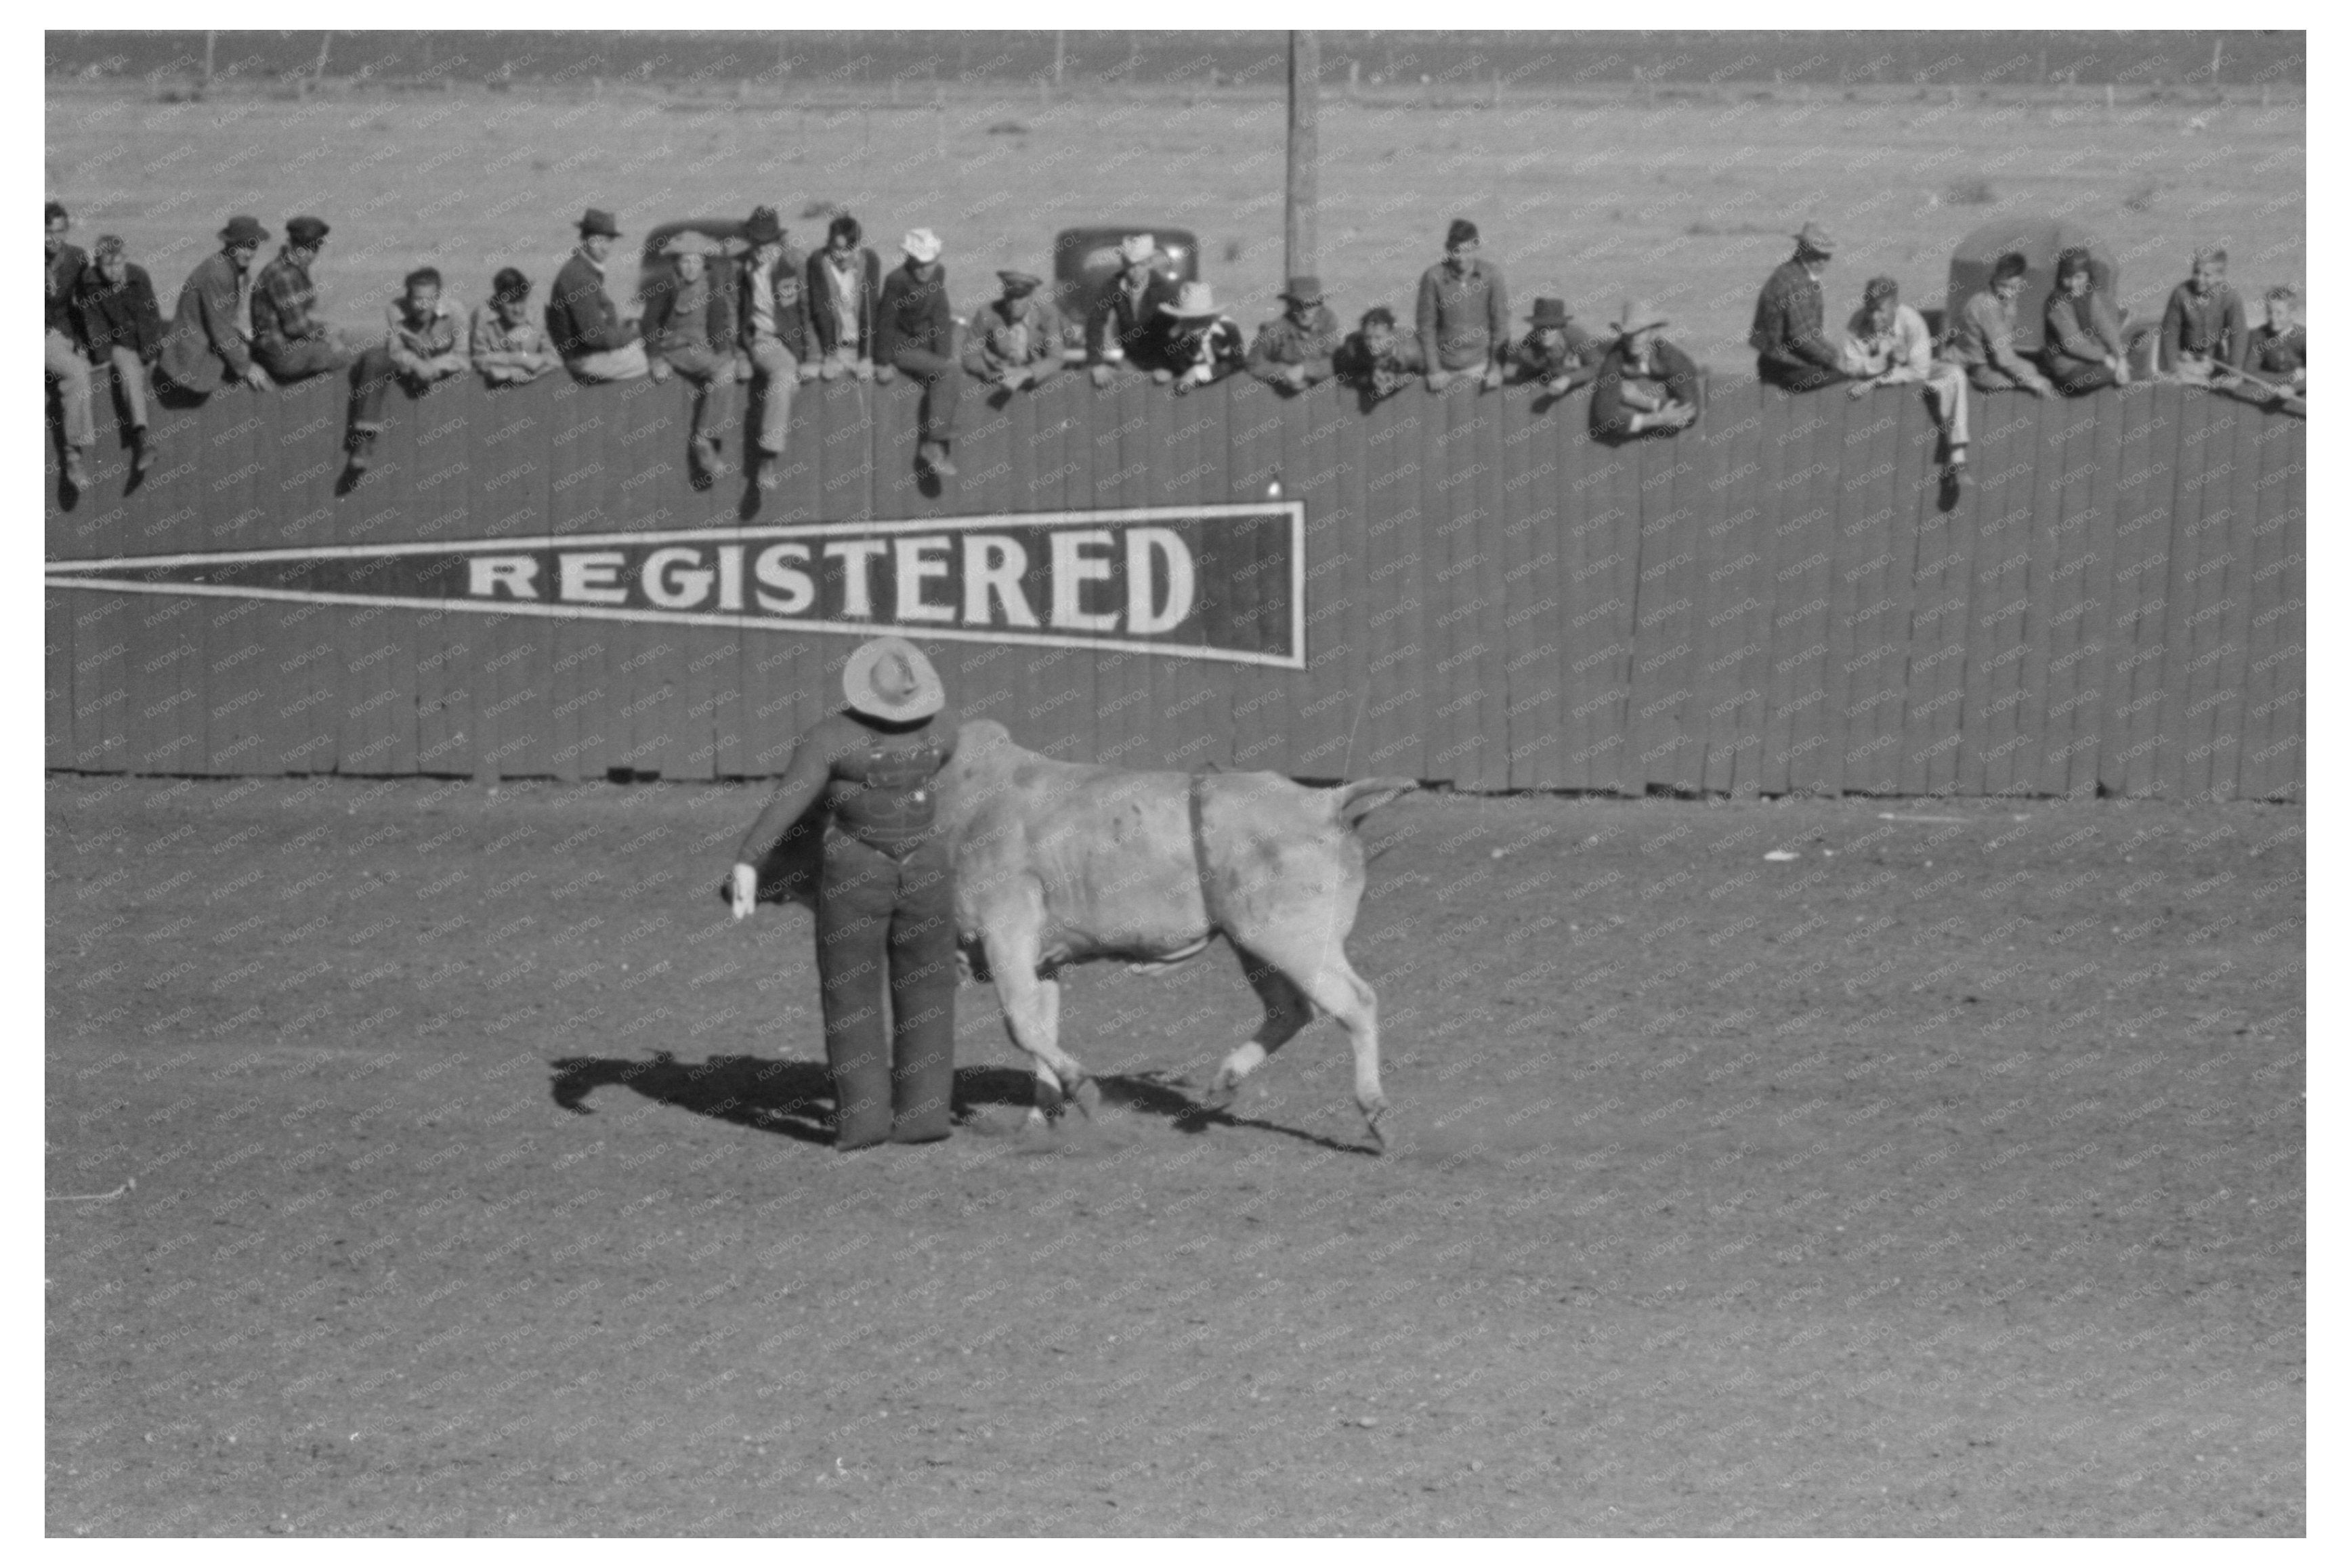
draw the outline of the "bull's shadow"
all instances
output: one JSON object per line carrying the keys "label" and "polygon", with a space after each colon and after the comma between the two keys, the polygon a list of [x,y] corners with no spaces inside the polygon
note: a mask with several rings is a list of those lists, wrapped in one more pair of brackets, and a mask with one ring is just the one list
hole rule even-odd
{"label": "bull's shadow", "polygon": [[[696,1064],[657,1051],[650,1060],[580,1057],[554,1060],[550,1093],[558,1105],[579,1115],[593,1114],[586,1100],[598,1087],[621,1086],[683,1111],[827,1147],[834,1142],[829,1121],[833,1101],[829,1071],[823,1062],[721,1054]],[[1095,1078],[1106,1106],[1165,1119],[1180,1131],[1193,1134],[1217,1124],[1272,1133],[1343,1153],[1372,1154],[1367,1149],[1311,1132],[1203,1106],[1176,1080],[1149,1071]],[[1035,1099],[1032,1074],[1010,1066],[959,1067],[954,1075],[953,1114],[957,1124],[969,1125],[985,1107],[1005,1107],[1024,1116]]]}

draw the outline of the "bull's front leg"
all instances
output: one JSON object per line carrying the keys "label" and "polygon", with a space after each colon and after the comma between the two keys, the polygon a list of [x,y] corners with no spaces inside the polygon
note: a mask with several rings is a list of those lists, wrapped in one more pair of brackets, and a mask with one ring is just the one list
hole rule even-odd
{"label": "bull's front leg", "polygon": [[1030,1058],[1035,1076],[1035,1099],[1028,1120],[1039,1125],[1059,1113],[1067,1099],[1075,1099],[1081,1110],[1091,1114],[1098,1094],[1090,1076],[1077,1061],[1060,1048],[1058,1041],[1060,988],[1057,978],[1039,974],[1039,956],[1033,942],[991,936],[986,941],[987,957],[1012,1043]]}

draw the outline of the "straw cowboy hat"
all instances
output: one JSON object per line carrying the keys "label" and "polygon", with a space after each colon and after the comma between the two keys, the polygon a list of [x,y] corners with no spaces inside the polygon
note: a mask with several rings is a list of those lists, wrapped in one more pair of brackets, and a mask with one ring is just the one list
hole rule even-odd
{"label": "straw cowboy hat", "polygon": [[930,661],[914,643],[901,637],[886,636],[869,641],[852,652],[842,672],[842,687],[849,706],[862,714],[887,721],[911,721],[935,716],[946,705],[945,687]]}
{"label": "straw cowboy hat", "polygon": [[1817,223],[1806,221],[1793,236],[1802,251],[1823,256],[1832,256],[1836,247],[1835,242]]}
{"label": "straw cowboy hat", "polygon": [[1194,281],[1182,284],[1176,300],[1162,304],[1160,308],[1163,313],[1183,319],[1197,319],[1214,317],[1219,313],[1214,302],[1211,287],[1207,282]]}
{"label": "straw cowboy hat", "polygon": [[1155,255],[1157,249],[1155,236],[1148,234],[1138,234],[1124,237],[1118,248],[1118,253],[1123,263],[1129,265],[1150,262]]}
{"label": "straw cowboy hat", "polygon": [[927,227],[908,231],[902,242],[902,251],[919,264],[926,265],[937,259],[944,250],[943,242]]}
{"label": "straw cowboy hat", "polygon": [[1621,337],[1628,337],[1646,328],[1662,328],[1668,324],[1667,318],[1655,307],[1645,301],[1635,300],[1625,303],[1617,319],[1610,324],[1612,331]]}

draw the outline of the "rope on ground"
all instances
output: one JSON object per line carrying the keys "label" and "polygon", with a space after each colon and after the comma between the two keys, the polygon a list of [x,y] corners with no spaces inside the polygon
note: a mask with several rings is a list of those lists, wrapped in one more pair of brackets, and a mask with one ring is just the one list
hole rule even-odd
{"label": "rope on ground", "polygon": [[45,1201],[108,1201],[120,1197],[135,1187],[135,1178],[126,1178],[125,1182],[111,1191],[100,1194],[82,1195],[52,1195],[45,1197]]}

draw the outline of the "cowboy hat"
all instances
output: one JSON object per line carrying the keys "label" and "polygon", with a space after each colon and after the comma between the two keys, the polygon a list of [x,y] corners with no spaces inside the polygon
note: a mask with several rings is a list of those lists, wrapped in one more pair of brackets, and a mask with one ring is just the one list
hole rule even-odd
{"label": "cowboy hat", "polygon": [[1531,325],[1538,329],[1567,326],[1572,316],[1562,299],[1549,297],[1537,297],[1534,300],[1531,313],[1529,319]]}
{"label": "cowboy hat", "polygon": [[263,244],[268,236],[268,230],[251,215],[238,214],[230,218],[220,234],[220,237],[230,246]]}
{"label": "cowboy hat", "polygon": [[1150,262],[1154,257],[1157,249],[1155,237],[1147,233],[1127,235],[1119,245],[1118,253],[1123,263],[1129,265]]}
{"label": "cowboy hat", "polygon": [[1617,320],[1611,323],[1611,329],[1620,337],[1628,337],[1646,328],[1662,328],[1667,324],[1667,319],[1650,303],[1636,300],[1625,302]]}
{"label": "cowboy hat", "polygon": [[1822,256],[1831,256],[1835,248],[1835,241],[1815,222],[1806,221],[1793,236],[1802,250]]}
{"label": "cowboy hat", "polygon": [[1213,317],[1218,314],[1210,286],[1203,281],[1190,281],[1180,286],[1177,300],[1162,304],[1160,308],[1163,313],[1184,319],[1194,319]]}
{"label": "cowboy hat", "polygon": [[664,245],[662,254],[672,256],[693,255],[707,258],[721,254],[722,248],[716,241],[697,231],[683,230],[672,235]]}
{"label": "cowboy hat", "polygon": [[1312,275],[1298,275],[1290,277],[1279,297],[1289,301],[1305,304],[1321,304],[1324,298],[1322,286],[1319,277]]}
{"label": "cowboy hat", "polygon": [[917,228],[907,233],[902,241],[902,251],[919,264],[926,265],[937,259],[944,248],[943,242],[929,228]]}
{"label": "cowboy hat", "polygon": [[917,646],[902,637],[884,636],[862,643],[850,654],[842,673],[843,693],[850,706],[860,713],[887,721],[910,721],[932,716],[945,707],[945,688],[934,666]]}
{"label": "cowboy hat", "polygon": [[785,232],[776,210],[769,206],[762,205],[755,208],[745,225],[744,235],[748,244],[755,246],[779,241],[784,237]]}
{"label": "cowboy hat", "polygon": [[612,214],[607,211],[591,207],[585,210],[576,226],[582,235],[601,235],[610,237],[620,237],[621,232]]}

